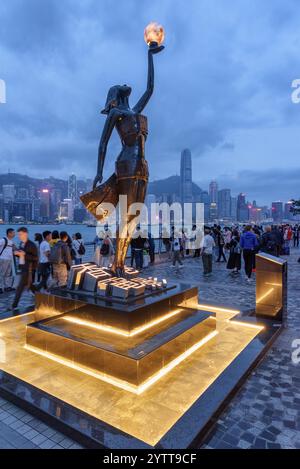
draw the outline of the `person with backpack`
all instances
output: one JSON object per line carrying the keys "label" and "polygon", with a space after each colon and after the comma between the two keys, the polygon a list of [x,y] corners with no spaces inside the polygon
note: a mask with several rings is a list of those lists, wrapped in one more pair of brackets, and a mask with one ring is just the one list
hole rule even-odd
{"label": "person with backpack", "polygon": [[178,234],[175,233],[173,237],[172,244],[172,250],[173,256],[172,263],[172,267],[175,268],[177,263],[179,264],[179,268],[181,268],[183,267],[183,263],[181,257],[181,240],[178,235]]}
{"label": "person with backpack", "polygon": [[82,239],[81,233],[77,232],[73,237],[72,245],[72,249],[74,253],[74,261],[75,265],[78,265],[82,263],[82,258],[86,252],[83,240]]}
{"label": "person with backpack", "polygon": [[20,248],[14,251],[14,255],[19,258],[19,268],[21,272],[19,283],[16,289],[15,297],[12,306],[11,310],[17,310],[19,302],[24,289],[29,289],[34,295],[35,289],[33,285],[33,281],[32,272],[37,268],[38,258],[38,250],[36,245],[33,241],[29,240],[28,231],[27,227],[20,227],[18,230],[18,234],[20,241]]}
{"label": "person with backpack", "polygon": [[15,230],[9,227],[6,231],[6,237],[0,240],[0,294],[3,294],[5,292],[10,292],[14,290],[12,287],[13,283],[12,269],[13,255],[14,245],[13,240],[15,236]]}
{"label": "person with backpack", "polygon": [[40,291],[42,288],[47,290],[47,282],[50,275],[50,264],[49,260],[51,249],[50,245],[52,234],[50,231],[43,231],[43,240],[39,247],[39,263],[38,270],[41,277],[41,281],[36,287],[36,291]]}
{"label": "person with backpack", "polygon": [[222,226],[217,226],[216,233],[216,244],[218,248],[218,257],[216,261],[217,263],[222,262],[221,258],[224,262],[228,262],[227,261],[224,251],[225,242],[221,227]]}
{"label": "person with backpack", "polygon": [[112,262],[112,257],[114,253],[114,250],[112,242],[109,236],[107,235],[102,242],[102,244],[100,250],[100,266],[103,267],[108,267]]}
{"label": "person with backpack", "polygon": [[68,243],[69,236],[68,236],[67,232],[63,231],[60,234],[60,239],[51,249],[49,260],[52,265],[53,271],[53,279],[57,287],[63,287],[67,285],[68,271],[72,264],[72,260],[70,250]]}
{"label": "person with backpack", "polygon": [[282,252],[284,240],[283,234],[282,230],[277,227],[279,226],[273,226],[272,229],[272,233],[273,233],[276,240],[276,257],[280,257],[280,255]]}
{"label": "person with backpack", "polygon": [[227,243],[227,249],[228,247],[230,253],[227,265],[227,269],[232,271],[231,273],[234,275],[240,274],[239,273],[241,269],[241,256],[240,235],[237,229],[233,230],[230,242]]}
{"label": "person with backpack", "polygon": [[240,241],[240,245],[243,250],[243,255],[245,267],[246,278],[248,282],[250,282],[252,273],[253,265],[253,257],[255,254],[256,249],[259,243],[256,234],[252,230],[251,225],[247,225],[244,232],[241,237]]}
{"label": "person with backpack", "polygon": [[271,226],[267,226],[265,227],[265,231],[263,234],[261,238],[261,242],[260,249],[261,251],[269,254],[275,256],[277,256],[277,240],[276,235],[273,230],[272,232],[272,228]]}

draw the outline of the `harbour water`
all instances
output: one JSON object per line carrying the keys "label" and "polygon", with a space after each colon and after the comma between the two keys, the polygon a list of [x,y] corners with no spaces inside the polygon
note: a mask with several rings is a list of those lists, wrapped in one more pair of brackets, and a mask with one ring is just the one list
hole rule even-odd
{"label": "harbour water", "polygon": [[96,227],[88,226],[84,224],[44,224],[46,225],[38,224],[27,224],[22,225],[18,224],[0,224],[0,238],[6,237],[6,232],[7,228],[12,228],[16,230],[22,226],[27,226],[29,233],[30,240],[34,240],[35,233],[42,233],[47,230],[52,231],[56,230],[61,231],[65,231],[71,236],[75,233],[80,232],[84,241],[90,243],[88,242],[93,242],[96,236]]}

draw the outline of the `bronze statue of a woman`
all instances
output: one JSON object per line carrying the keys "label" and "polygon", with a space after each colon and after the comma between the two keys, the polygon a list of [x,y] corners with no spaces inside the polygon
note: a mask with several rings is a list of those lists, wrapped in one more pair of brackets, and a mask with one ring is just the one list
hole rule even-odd
{"label": "bronze statue of a woman", "polygon": [[[147,89],[134,107],[130,109],[129,98],[132,89],[126,85],[113,86],[108,93],[105,107],[102,113],[107,115],[99,146],[98,159],[98,170],[94,182],[93,191],[82,196],[81,199],[85,206],[98,220],[103,221],[103,212],[96,209],[103,203],[110,203],[117,207],[120,195],[127,195],[127,210],[134,203],[144,203],[148,181],[148,166],[145,156],[145,143],[148,133],[147,118],[141,114],[148,102],[153,92],[154,86],[154,74],[153,55],[162,51],[164,47],[156,42],[150,42],[148,52],[148,72]],[[138,216],[137,215],[127,215],[127,221],[126,232],[121,232],[117,229],[115,258],[112,269],[115,275],[123,277],[126,254],[135,226],[134,219]],[[101,184],[103,177],[103,170],[108,143],[114,128],[116,128],[121,140],[122,148],[115,165],[115,172],[105,183]]]}

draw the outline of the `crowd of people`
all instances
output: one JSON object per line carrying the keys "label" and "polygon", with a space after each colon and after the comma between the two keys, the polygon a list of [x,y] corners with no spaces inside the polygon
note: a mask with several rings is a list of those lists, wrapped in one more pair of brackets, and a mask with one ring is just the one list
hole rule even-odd
{"label": "crowd of people", "polygon": [[[18,241],[15,241],[16,233],[13,228],[8,228],[6,232],[6,236],[0,240],[0,295],[6,292],[16,291],[12,306],[12,310],[17,309],[23,291],[27,289],[34,294],[39,291],[46,291],[51,287],[59,286],[62,287],[67,284],[68,272],[72,264],[80,264],[85,253],[85,248],[81,233],[75,233],[71,238],[66,231],[45,231],[42,233],[36,233],[33,241],[29,239],[28,229],[25,227],[20,227],[17,231]],[[19,274],[19,280],[15,289],[14,286],[14,272]]]}
{"label": "crowd of people", "polygon": [[[171,260],[171,266],[181,268],[188,265],[186,258],[202,258],[203,274],[206,278],[212,275],[214,262],[219,263],[226,263],[226,267],[232,276],[238,276],[242,269],[243,264],[247,281],[251,281],[252,274],[255,270],[255,254],[261,251],[275,256],[289,255],[291,246],[299,247],[300,225],[265,226],[265,227],[247,225],[240,227],[205,226],[203,231],[199,230],[195,224],[188,235],[184,230],[177,232],[175,227],[171,227],[170,234],[164,228],[159,241],[159,251],[163,251],[167,259]],[[16,233],[13,228],[8,228],[5,237],[0,240],[0,295],[6,292],[15,292],[12,310],[17,308],[23,291],[27,289],[34,294],[40,291],[46,291],[54,287],[63,287],[67,285],[68,272],[73,264],[81,264],[86,253],[85,245],[81,233],[75,233],[72,237],[65,231],[46,231],[42,233],[36,233],[33,241],[30,241],[27,227],[20,227],[17,231],[18,241],[15,241]],[[155,263],[156,244],[151,234],[137,226],[136,230],[130,244],[130,264],[141,270]],[[115,243],[107,226],[104,231],[95,237],[93,259],[87,259],[93,261],[100,267],[109,267],[113,261],[115,250]],[[14,285],[14,271],[20,274],[16,289]]]}
{"label": "crowd of people", "polygon": [[212,276],[213,262],[219,263],[222,262],[226,263],[226,267],[234,277],[241,272],[243,260],[245,273],[247,281],[251,281],[252,273],[255,272],[255,255],[259,252],[263,252],[277,257],[281,255],[289,255],[291,246],[299,247],[300,225],[290,226],[292,225],[268,226],[265,227],[248,225],[232,227],[222,227],[216,224],[213,226],[205,226],[203,234],[195,225],[192,230],[192,236],[188,236],[183,232],[179,235],[171,231],[171,237],[164,239],[167,252],[173,252],[172,263],[173,267],[178,263],[181,268],[183,265],[183,258],[189,256],[198,257],[202,258],[204,276]]}

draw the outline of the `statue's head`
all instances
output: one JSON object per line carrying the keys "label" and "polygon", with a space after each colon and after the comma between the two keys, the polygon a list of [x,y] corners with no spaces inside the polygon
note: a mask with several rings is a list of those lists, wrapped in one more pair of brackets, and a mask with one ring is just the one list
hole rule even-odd
{"label": "statue's head", "polygon": [[110,110],[114,107],[116,107],[129,97],[131,93],[131,87],[125,84],[126,85],[117,85],[110,88],[108,93],[106,102],[105,107],[101,112],[104,114],[108,114]]}

